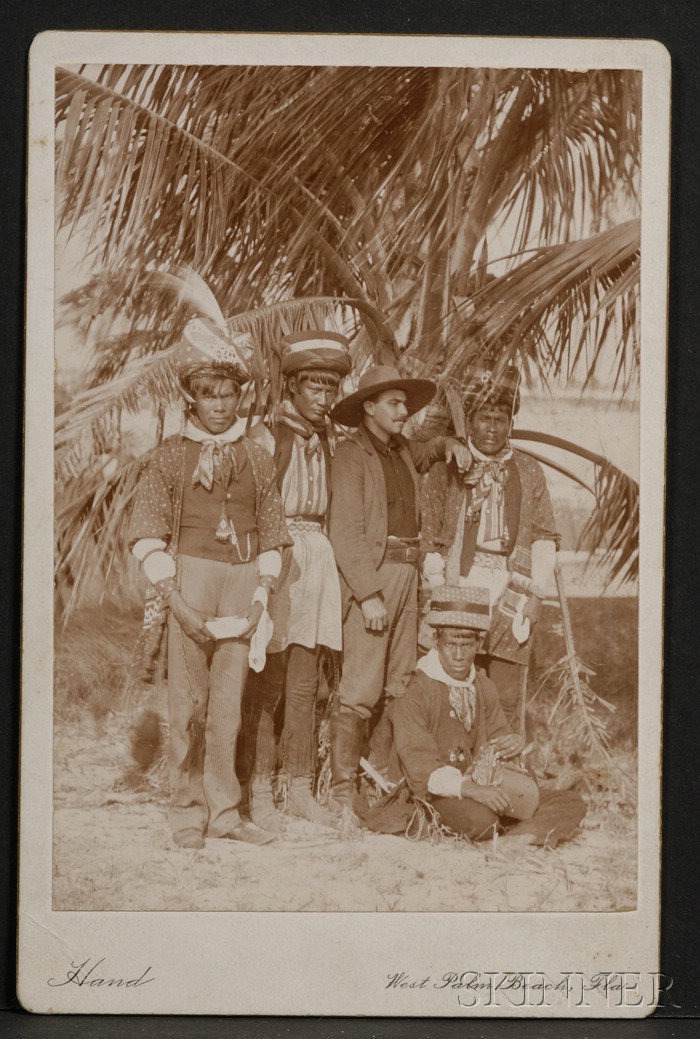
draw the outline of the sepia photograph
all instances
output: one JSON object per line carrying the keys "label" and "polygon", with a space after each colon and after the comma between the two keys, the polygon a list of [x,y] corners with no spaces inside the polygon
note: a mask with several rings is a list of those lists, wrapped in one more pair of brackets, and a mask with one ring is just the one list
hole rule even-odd
{"label": "sepia photograph", "polygon": [[[248,59],[186,58],[104,56],[48,62],[53,140],[43,141],[42,168],[53,219],[44,229],[48,341],[37,399],[47,435],[27,444],[53,472],[52,523],[41,517],[44,610],[51,595],[50,689],[43,689],[42,744],[50,801],[50,863],[41,855],[52,921],[77,914],[166,914],[351,914],[521,914],[518,926],[568,913],[568,927],[640,911],[640,856],[657,857],[660,682],[660,532],[654,527],[663,506],[664,313],[646,320],[646,287],[665,259],[662,233],[646,258],[646,207],[666,212],[648,193],[650,155],[642,151],[647,71],[620,51],[620,62],[522,60],[492,41],[483,62],[404,58],[395,38],[390,60],[354,60],[335,39],[324,60],[269,51],[259,36]],[[55,986],[116,982],[98,954],[72,952]],[[651,796],[641,810],[640,761]],[[642,454],[643,429],[660,450]]]}

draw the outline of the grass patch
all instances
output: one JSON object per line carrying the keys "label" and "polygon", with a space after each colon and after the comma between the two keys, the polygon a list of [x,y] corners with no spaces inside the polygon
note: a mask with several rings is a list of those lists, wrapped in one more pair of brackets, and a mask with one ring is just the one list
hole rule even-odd
{"label": "grass patch", "polygon": [[[626,742],[631,734],[636,740],[638,673],[638,600],[634,598],[571,598],[569,603],[577,655],[595,673],[589,682],[596,694],[615,706],[615,711],[609,722],[611,739]],[[561,625],[561,613],[557,607],[545,606],[535,634],[531,666],[531,688],[536,687],[540,676],[565,653]]]}
{"label": "grass patch", "polygon": [[54,708],[55,718],[62,721],[78,721],[88,712],[99,725],[109,713],[117,713],[122,710],[133,687],[131,676],[134,649],[142,621],[142,610],[126,610],[114,603],[107,603],[98,608],[84,609],[76,612],[65,627],[57,627],[55,634],[54,675]]}

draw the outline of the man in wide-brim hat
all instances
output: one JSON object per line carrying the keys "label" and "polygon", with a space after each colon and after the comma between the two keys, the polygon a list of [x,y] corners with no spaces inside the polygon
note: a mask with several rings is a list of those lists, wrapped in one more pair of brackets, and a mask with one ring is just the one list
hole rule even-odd
{"label": "man in wide-brim hat", "polygon": [[[141,647],[147,672],[159,654],[162,634],[167,623],[167,682],[169,717],[170,825],[175,845],[194,850],[203,847],[205,836],[265,845],[275,837],[239,816],[241,792],[235,769],[243,687],[250,663],[260,666],[266,639],[257,631],[281,568],[281,550],[290,543],[271,456],[245,437],[245,423],[236,413],[250,352],[245,336],[231,335],[198,318],[189,323],[174,361],[186,407],[183,433],[166,438],[148,457],[137,487],[129,529],[129,543],[149,583]],[[211,626],[217,618],[224,619],[215,630]]]}
{"label": "man in wide-brim hat", "polygon": [[[280,343],[281,371],[285,379],[285,397],[273,414],[270,428],[260,423],[251,433],[273,456],[287,524],[294,545],[284,550],[281,574],[271,607],[274,630],[263,673],[250,676],[245,701],[243,739],[246,771],[250,773],[250,815],[259,826],[275,831],[280,829],[280,820],[273,799],[272,779],[278,755],[286,789],[285,808],[290,814],[321,823],[332,821],[312,795],[316,749],[314,737],[315,707],[319,684],[319,654],[322,646],[338,652],[342,647],[342,621],[340,584],[333,551],[326,535],[330,490],[330,465],[336,438],[328,414],[337,397],[341,378],[348,375],[352,366],[348,341],[343,335],[319,328],[287,334]],[[284,722],[277,756],[274,717],[284,699]]]}
{"label": "man in wide-brim hat", "polygon": [[[539,790],[536,781],[518,762],[525,745],[522,737],[512,732],[504,716],[494,684],[475,664],[476,654],[490,626],[490,599],[488,588],[447,586],[435,588],[427,621],[434,631],[435,645],[418,663],[404,696],[391,703],[394,740],[403,773],[413,795],[430,802],[443,824],[454,832],[479,841],[499,832],[523,836],[525,843],[553,846],[571,834],[587,811],[579,795],[569,791]],[[413,807],[407,804],[407,822]]]}
{"label": "man in wide-brim hat", "polygon": [[332,806],[337,810],[353,807],[353,794],[367,726],[371,722],[370,758],[380,770],[386,770],[391,742],[388,719],[383,710],[385,699],[401,695],[416,662],[419,544],[418,471],[426,471],[437,458],[454,458],[457,465],[467,464],[469,454],[456,438],[437,437],[426,443],[411,442],[401,435],[406,419],[429,403],[437,388],[429,380],[404,378],[393,366],[375,366],[361,376],[357,389],[333,408],[332,419],[355,431],[337,446],[331,470],[330,538],[340,573],[343,598],[343,664],[337,699],[331,717]]}
{"label": "man in wide-brim hat", "polygon": [[422,531],[426,575],[431,583],[467,584],[489,588],[494,620],[481,660],[497,687],[508,722],[519,725],[533,629],[539,617],[541,603],[552,580],[558,538],[551,501],[542,467],[535,459],[512,448],[509,437],[519,405],[519,371],[511,365],[491,368],[480,365],[470,372],[463,403],[468,434],[468,446],[472,461],[466,472],[439,461],[431,470],[422,486]]}

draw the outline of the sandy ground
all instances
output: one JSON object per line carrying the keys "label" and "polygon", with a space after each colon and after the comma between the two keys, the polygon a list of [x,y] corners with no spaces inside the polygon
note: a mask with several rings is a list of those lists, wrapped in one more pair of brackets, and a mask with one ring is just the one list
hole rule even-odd
{"label": "sandy ground", "polygon": [[54,870],[53,905],[55,910],[238,911],[617,911],[635,908],[637,843],[634,816],[609,805],[590,810],[575,838],[555,850],[532,849],[502,838],[478,846],[447,841],[436,844],[362,831],[353,839],[300,820],[288,819],[282,840],[262,848],[210,839],[200,852],[185,851],[173,845],[166,820],[166,801],[149,790],[124,789],[123,777],[130,764],[128,727],[123,718],[111,717],[99,728],[84,714],[80,729],[75,723],[57,722],[54,746]]}

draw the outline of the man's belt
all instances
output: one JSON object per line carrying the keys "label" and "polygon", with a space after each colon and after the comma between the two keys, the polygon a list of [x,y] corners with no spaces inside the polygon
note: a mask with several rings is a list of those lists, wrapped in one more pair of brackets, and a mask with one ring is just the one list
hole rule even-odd
{"label": "man's belt", "polygon": [[390,537],[387,544],[386,552],[384,558],[384,562],[392,562],[416,564],[420,562],[420,547],[418,539],[412,540]]}

